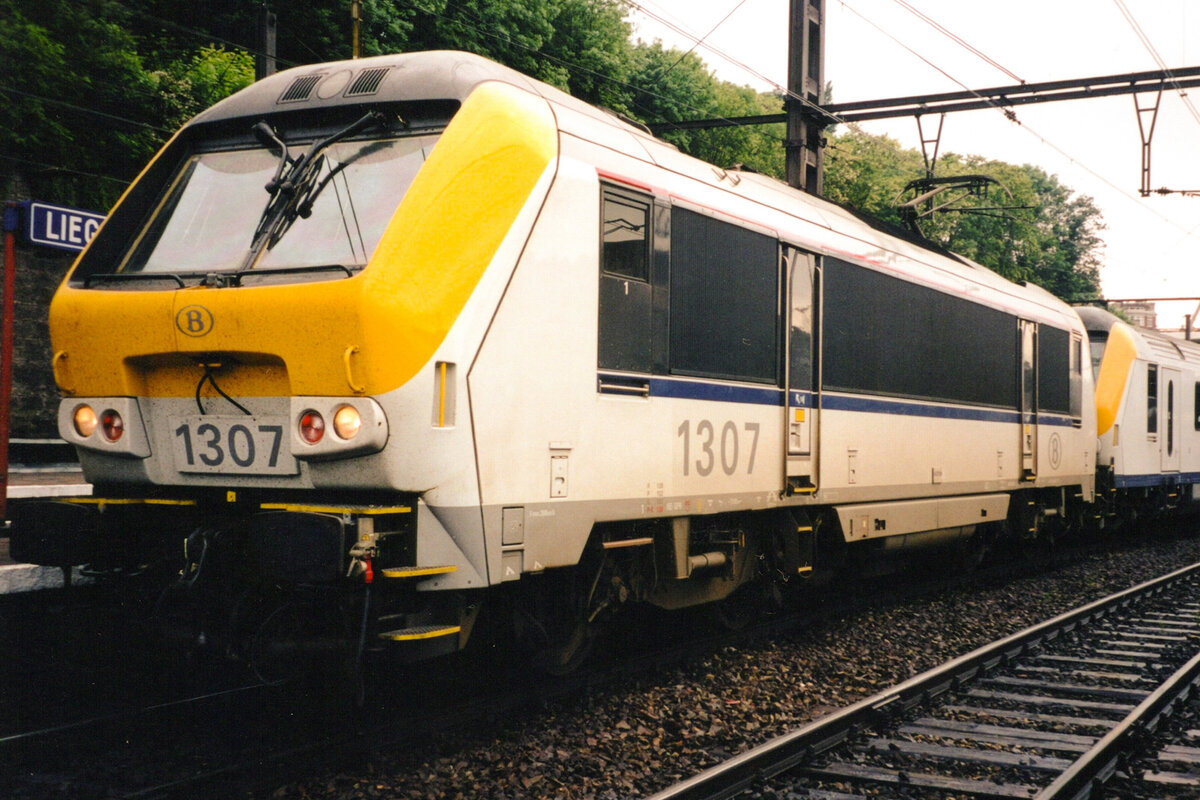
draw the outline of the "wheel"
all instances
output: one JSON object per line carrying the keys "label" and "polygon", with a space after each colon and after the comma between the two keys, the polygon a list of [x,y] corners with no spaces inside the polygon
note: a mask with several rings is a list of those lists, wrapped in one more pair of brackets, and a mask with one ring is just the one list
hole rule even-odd
{"label": "wheel", "polygon": [[563,634],[558,636],[534,653],[534,663],[537,668],[550,675],[561,676],[572,673],[584,663],[591,652],[595,637],[591,626],[581,618]]}
{"label": "wheel", "polygon": [[710,617],[719,628],[729,631],[742,631],[761,618],[765,611],[763,588],[760,584],[754,582],[740,587],[728,596],[708,606]]}

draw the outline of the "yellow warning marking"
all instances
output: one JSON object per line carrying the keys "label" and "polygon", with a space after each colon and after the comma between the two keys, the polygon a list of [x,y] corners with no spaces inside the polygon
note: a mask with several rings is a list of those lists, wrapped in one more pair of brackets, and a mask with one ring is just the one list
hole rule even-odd
{"label": "yellow warning marking", "polygon": [[446,384],[447,363],[443,361],[439,365],[440,368],[439,373],[440,386],[439,393],[439,414],[438,427],[445,427]]}
{"label": "yellow warning marking", "polygon": [[379,638],[394,641],[413,641],[441,637],[449,635],[458,634],[461,630],[461,626],[448,626],[448,627],[414,633],[388,632],[379,634]]}
{"label": "yellow warning marking", "polygon": [[[1132,328],[1123,323],[1116,323],[1109,331],[1099,371],[1096,376],[1094,395],[1097,411],[1097,431],[1100,436],[1114,428],[1132,371],[1137,358],[1137,347]],[[1114,446],[1117,432],[1114,430]]]}
{"label": "yellow warning marking", "polygon": [[408,506],[385,507],[377,508],[341,506],[310,505],[283,503],[264,503],[259,506],[264,510],[280,510],[297,512],[349,514],[369,516],[404,513],[411,513],[412,509]]}
{"label": "yellow warning marking", "polygon": [[151,498],[107,498],[83,497],[81,498],[63,498],[58,501],[76,504],[88,504],[99,505],[103,504],[114,505],[149,505],[172,506],[194,506],[198,504],[193,500],[155,499]]}
{"label": "yellow warning marking", "polygon": [[384,578],[397,579],[410,578],[452,573],[458,570],[456,565],[447,565],[443,566],[419,567],[410,567],[390,568],[382,570]]}

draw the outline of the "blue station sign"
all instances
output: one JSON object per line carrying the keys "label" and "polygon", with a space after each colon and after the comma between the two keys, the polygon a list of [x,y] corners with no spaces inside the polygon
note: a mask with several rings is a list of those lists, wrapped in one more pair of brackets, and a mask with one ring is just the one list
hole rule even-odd
{"label": "blue station sign", "polygon": [[26,222],[25,235],[28,242],[66,250],[79,251],[83,249],[105,219],[105,215],[79,209],[31,201],[27,204],[25,218]]}

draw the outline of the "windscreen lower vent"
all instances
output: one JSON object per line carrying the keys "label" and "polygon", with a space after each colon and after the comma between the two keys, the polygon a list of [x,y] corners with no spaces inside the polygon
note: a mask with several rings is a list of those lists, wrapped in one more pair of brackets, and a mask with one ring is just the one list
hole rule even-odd
{"label": "windscreen lower vent", "polygon": [[346,97],[370,95],[375,94],[378,90],[389,69],[388,67],[366,69],[359,74],[345,94]]}
{"label": "windscreen lower vent", "polygon": [[316,85],[324,75],[322,74],[314,74],[298,77],[279,98],[278,103],[284,103],[302,101],[307,99]]}

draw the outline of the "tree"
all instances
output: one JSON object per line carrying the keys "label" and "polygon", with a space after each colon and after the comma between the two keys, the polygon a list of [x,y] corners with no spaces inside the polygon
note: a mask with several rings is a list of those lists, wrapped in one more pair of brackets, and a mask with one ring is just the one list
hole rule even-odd
{"label": "tree", "polygon": [[[722,167],[737,165],[781,179],[785,177],[785,154],[786,126],[782,123],[768,125],[729,127],[694,132],[689,145],[691,154]],[[755,92],[752,88],[717,80],[714,84],[715,101],[714,106],[715,116],[728,118],[776,113],[782,108],[783,102],[780,96]]]}
{"label": "tree", "polygon": [[844,133],[828,135],[828,145],[825,151],[824,193],[830,199],[895,224],[902,224],[899,216],[895,209],[896,201],[907,182],[924,173],[923,159],[917,151],[901,148],[898,142],[890,137],[869,135],[854,126]]}
{"label": "tree", "polygon": [[560,0],[551,38],[547,44],[550,55],[558,60],[565,75],[565,88],[573,95],[585,101],[622,113],[629,113],[628,103],[632,88],[632,50],[629,40],[631,26],[624,19],[622,6],[609,0]]}
{"label": "tree", "polygon": [[[21,67],[0,82],[7,103],[0,111],[0,179],[44,200],[105,210],[168,135],[193,115],[251,81],[259,3],[237,0],[1,0],[0,58]],[[479,53],[637,121],[659,123],[706,117],[758,115],[780,110],[781,98],[717,79],[698,54],[664,47],[661,42],[631,42],[623,5],[616,0],[363,0],[362,54],[457,48]],[[1030,279],[1067,298],[1096,293],[1103,223],[1095,205],[1037,169],[950,154],[940,161],[941,174],[985,173],[999,179],[1012,193],[1011,205],[1036,207],[992,216],[942,214],[922,225],[930,240],[960,252],[1012,279]],[[907,181],[924,173],[920,153],[852,128],[828,138],[825,189],[831,199],[899,224],[895,203]],[[342,59],[350,56],[351,27],[348,0],[268,0],[278,19],[278,56],[284,66]],[[666,132],[664,137],[689,154],[723,167],[737,164],[782,178],[784,129],[781,125]]]}
{"label": "tree", "polygon": [[231,52],[219,47],[204,47],[185,60],[176,61],[150,74],[163,102],[164,124],[169,128],[178,128],[189,119],[211,105],[254,82],[255,69],[253,56],[244,52]]}
{"label": "tree", "polygon": [[[632,86],[628,103],[630,116],[642,122],[673,122],[707,116],[715,110],[717,102],[715,80],[702,60],[693,53],[683,53],[674,49],[665,49],[659,40],[651,44],[639,43],[632,48],[630,79]],[[664,137],[688,152],[697,134],[693,131],[674,131]]]}
{"label": "tree", "polygon": [[123,188],[125,181],[143,165],[167,131],[156,113],[159,99],[139,56],[135,42],[122,24],[126,17],[124,7],[107,0],[41,0],[37,3],[0,0],[0,14],[6,21],[0,36],[0,60],[15,67],[0,80],[0,91],[5,101],[0,107],[0,176],[8,194],[17,181],[41,199],[106,210]]}
{"label": "tree", "polygon": [[[1101,263],[1103,218],[1090,197],[1075,195],[1055,177],[1032,165],[1017,166],[976,156],[946,155],[938,161],[939,176],[981,174],[996,179],[1003,188],[994,187],[975,206],[1011,207],[1007,210],[968,211],[940,213],[920,222],[922,233],[930,240],[975,261],[1011,280],[1028,280],[1069,301],[1099,296],[1099,267]],[[902,148],[890,137],[869,135],[854,127],[832,136],[826,154],[825,192],[830,199],[900,225],[895,206],[907,182],[924,174],[924,161],[918,150]]]}

